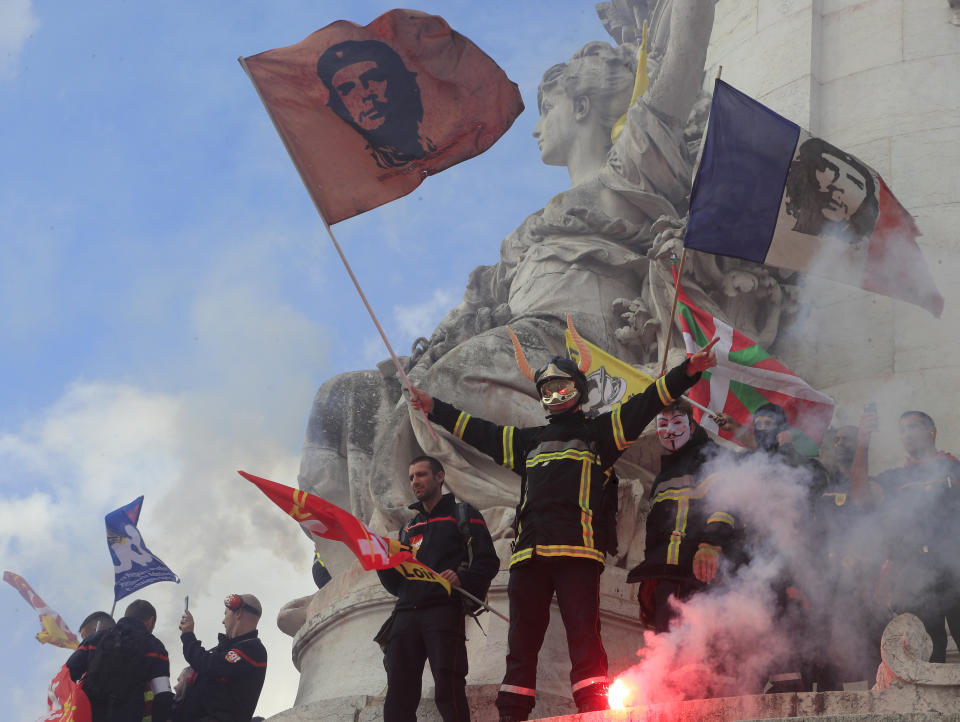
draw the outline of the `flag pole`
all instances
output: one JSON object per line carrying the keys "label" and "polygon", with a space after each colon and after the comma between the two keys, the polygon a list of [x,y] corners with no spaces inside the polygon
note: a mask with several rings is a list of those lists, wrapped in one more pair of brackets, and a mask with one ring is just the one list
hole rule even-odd
{"label": "flag pole", "polygon": [[685,246],[682,251],[676,279],[671,313],[668,326],[660,372],[660,376],[664,375],[666,371],[666,366],[673,325],[677,307],[679,291],[686,254],[687,250]]}
{"label": "flag pole", "polygon": [[[669,351],[669,347],[678,300],[679,289],[682,281],[682,274],[686,253],[686,246],[684,246],[681,256],[675,284],[673,303],[667,333],[660,373],[660,377],[664,375],[666,371],[667,356]],[[722,73],[722,65],[718,65],[716,78],[719,79]],[[701,140],[700,154],[703,148],[703,140]],[[705,412],[710,410],[700,407]],[[699,156],[698,154],[697,165],[699,165]],[[703,134],[706,135],[706,129]]]}
{"label": "flag pole", "polygon": [[[406,389],[411,392],[412,386],[402,366],[347,260],[328,222],[322,209],[310,189],[306,176],[290,146],[286,137],[276,120],[259,87],[242,56],[237,59],[250,80],[272,122],[304,184],[343,264],[392,359]],[[425,412],[421,408],[420,413],[434,441],[439,441],[438,437]]]}
{"label": "flag pole", "polygon": [[451,587],[470,600],[504,620],[509,624],[510,619],[503,614],[487,604],[461,587]]}

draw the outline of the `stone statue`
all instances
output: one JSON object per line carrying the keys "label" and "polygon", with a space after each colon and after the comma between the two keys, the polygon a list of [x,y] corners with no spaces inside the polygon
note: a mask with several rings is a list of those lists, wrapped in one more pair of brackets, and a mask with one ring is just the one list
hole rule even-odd
{"label": "stone statue", "polygon": [[[429,339],[419,339],[405,365],[412,382],[438,397],[495,422],[528,425],[542,424],[543,414],[531,384],[518,371],[506,325],[515,331],[533,365],[563,352],[565,320],[570,313],[580,335],[626,361],[653,364],[648,371],[657,375],[672,298],[671,256],[679,247],[687,210],[692,168],[708,104],[702,92],[704,62],[713,23],[714,3],[701,0],[618,0],[597,6],[602,20],[618,45],[592,41],[544,74],[538,93],[540,119],[534,132],[545,164],[567,166],[572,185],[527,219],[502,242],[499,263],[473,270],[462,302],[448,313]],[[301,488],[343,505],[381,530],[394,530],[408,514],[407,461],[421,452],[438,456],[445,464],[449,489],[483,510],[495,539],[508,537],[519,489],[515,475],[439,430],[440,442],[434,441],[419,415],[410,415],[389,361],[378,371],[352,372],[328,380],[317,393],[309,422],[299,478]],[[788,307],[789,285],[773,269],[695,254],[684,284],[693,299],[766,344],[775,339],[782,309]],[[657,445],[638,442],[617,466],[622,479],[650,480],[656,467]],[[650,87],[631,106],[641,21],[650,24]],[[644,490],[626,485],[621,549],[634,560],[642,545],[637,539],[629,545]],[[626,112],[623,132],[611,143],[611,127]]]}

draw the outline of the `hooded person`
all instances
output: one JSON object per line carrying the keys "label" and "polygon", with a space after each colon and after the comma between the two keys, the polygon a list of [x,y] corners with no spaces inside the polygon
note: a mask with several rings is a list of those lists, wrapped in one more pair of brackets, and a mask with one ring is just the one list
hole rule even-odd
{"label": "hooded person", "polygon": [[784,408],[774,402],[767,402],[755,409],[753,415],[753,434],[757,447],[754,453],[765,453],[773,456],[776,460],[795,468],[803,468],[808,472],[806,482],[811,505],[822,495],[829,485],[829,477],[827,471],[820,462],[797,451],[793,444],[793,438]]}
{"label": "hooded person", "polygon": [[661,469],[650,490],[650,509],[646,518],[644,561],[629,572],[627,582],[640,582],[638,597],[641,623],[658,633],[666,633],[678,613],[673,601],[685,601],[716,579],[721,557],[734,541],[736,520],[733,514],[717,507],[709,493],[712,486],[720,480],[720,473],[705,474],[705,466],[724,452],[694,419],[690,404],[682,399],[662,409],[656,416],[657,437],[667,453],[661,458]]}
{"label": "hooded person", "polygon": [[538,654],[549,622],[551,601],[555,593],[566,631],[571,660],[570,680],[574,699],[580,713],[608,709],[607,659],[600,634],[599,603],[599,576],[603,569],[605,550],[598,545],[594,519],[615,462],[661,409],[673,402],[699,379],[700,372],[716,364],[712,343],[615,409],[590,419],[580,409],[588,388],[584,372],[590,366],[590,353],[568,319],[568,326],[580,352],[580,365],[562,357],[555,357],[533,374],[516,337],[511,333],[520,370],[534,383],[547,417],[547,425],[521,428],[499,425],[473,416],[412,386],[410,406],[429,415],[429,419],[521,476],[520,494],[508,587],[510,618],[506,671],[496,702],[502,720],[526,720],[535,705]]}

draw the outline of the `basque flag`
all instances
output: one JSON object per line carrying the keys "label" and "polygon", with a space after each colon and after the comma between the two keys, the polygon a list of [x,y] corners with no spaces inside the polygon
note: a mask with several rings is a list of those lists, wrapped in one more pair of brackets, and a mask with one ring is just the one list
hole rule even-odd
{"label": "basque flag", "polygon": [[684,245],[689,248],[810,273],[920,305],[939,318],[944,303],[915,239],[920,234],[910,214],[902,207],[877,172],[857,158],[810,133],[717,78],[702,155],[692,189],[689,221]]}
{"label": "basque flag", "polygon": [[[715,411],[726,413],[743,426],[750,427],[753,412],[764,403],[774,402],[783,408],[793,435],[795,449],[809,456],[814,456],[833,415],[833,399],[815,389],[748,337],[725,322],[695,306],[681,286],[678,290],[677,317],[688,355],[695,353],[717,336],[720,340],[714,347],[718,365],[703,372],[701,380],[687,392],[689,398]],[[707,430],[731,441],[738,441],[730,431],[719,429],[713,418],[694,407],[694,418]]]}
{"label": "basque flag", "polygon": [[506,131],[524,108],[519,89],[493,60],[467,38],[452,30],[443,18],[416,10],[390,10],[364,27],[341,19],[315,32],[300,43],[239,59],[255,86],[304,183],[325,220],[331,225],[412,192],[426,177],[488,150]]}

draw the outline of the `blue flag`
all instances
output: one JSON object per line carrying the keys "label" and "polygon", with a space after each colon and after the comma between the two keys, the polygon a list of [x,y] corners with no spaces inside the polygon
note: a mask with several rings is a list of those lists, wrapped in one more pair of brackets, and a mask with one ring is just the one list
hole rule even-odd
{"label": "blue flag", "polygon": [[689,221],[684,243],[688,248],[809,273],[917,304],[939,317],[944,304],[915,238],[920,234],[910,214],[902,207],[878,173],[858,158],[807,131],[719,79],[715,83],[708,128],[692,190]]}
{"label": "blue flag", "polygon": [[138,521],[144,497],[140,496],[132,502],[105,515],[107,540],[115,571],[115,602],[144,587],[157,582],[172,581],[179,583],[179,578],[159,559],[152,554],[146,546],[137,528]]}

